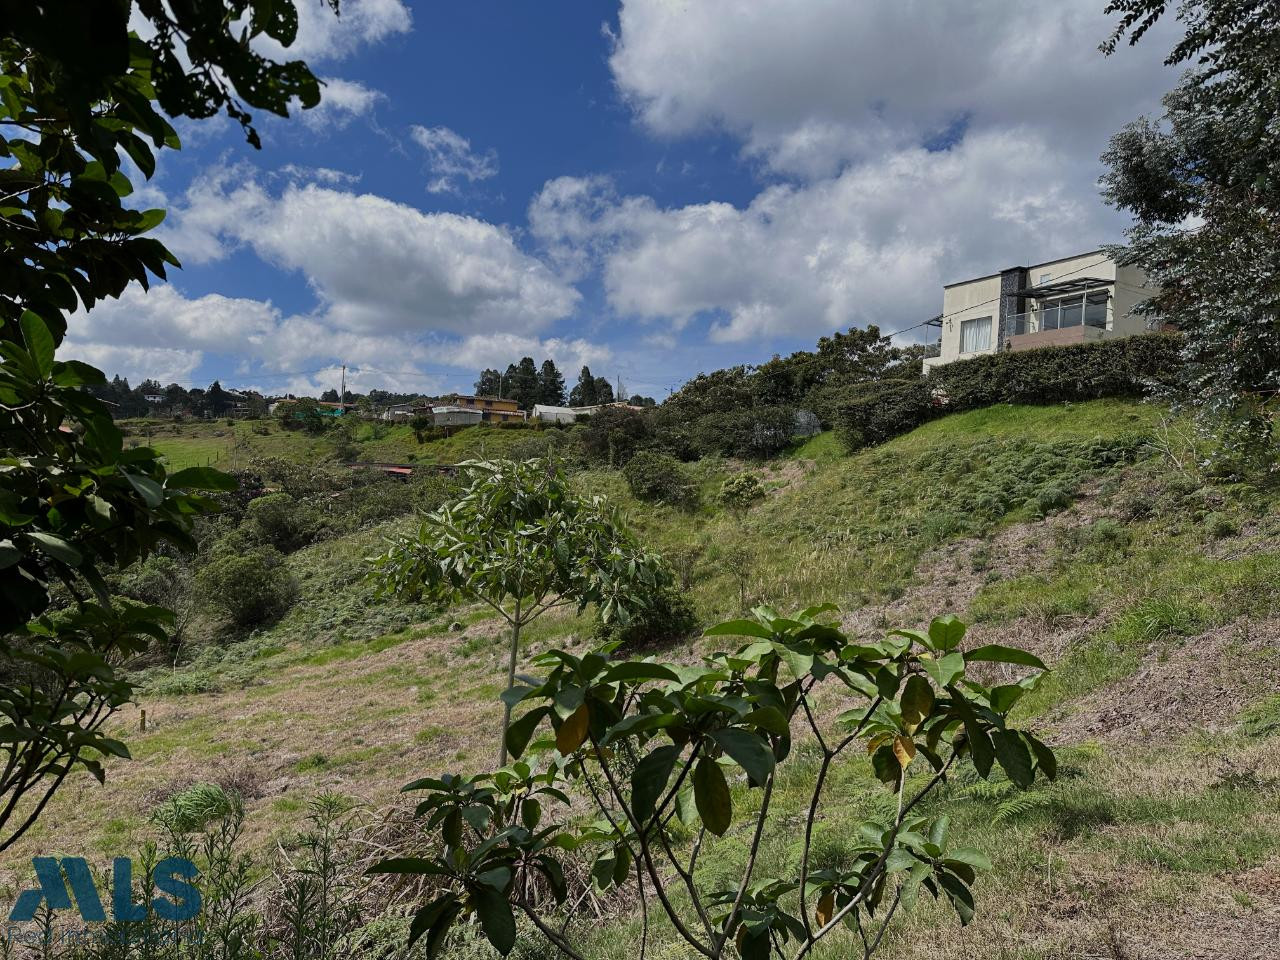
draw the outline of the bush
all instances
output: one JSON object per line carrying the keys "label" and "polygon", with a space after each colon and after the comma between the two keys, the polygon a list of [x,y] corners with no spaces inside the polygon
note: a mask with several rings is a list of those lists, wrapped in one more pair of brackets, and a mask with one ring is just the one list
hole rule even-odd
{"label": "bush", "polygon": [[1130,337],[1064,347],[1050,347],[1018,352],[1006,352],[955,362],[931,369],[926,382],[944,398],[947,411],[970,409],[1000,403],[1047,403],[1090,400],[1105,397],[1133,397],[1143,395],[1152,382],[1163,382],[1180,362],[1181,337],[1175,333]]}
{"label": "bush", "polygon": [[247,504],[245,521],[249,533],[257,542],[271,546],[284,553],[292,552],[314,541],[319,525],[319,519],[311,505],[300,502],[288,493],[280,492],[256,498]]}
{"label": "bush", "polygon": [[796,433],[796,413],[793,408],[782,406],[762,406],[706,414],[689,425],[689,443],[697,456],[717,455],[751,459],[766,459],[779,453],[790,445]]}
{"label": "bush", "polygon": [[729,508],[745,510],[753,503],[763,497],[765,492],[763,484],[755,474],[740,474],[725,479],[722,484],[720,492],[720,501]]}
{"label": "bush", "polygon": [[277,619],[284,614],[297,599],[299,592],[298,583],[284,565],[282,556],[269,546],[241,553],[216,555],[197,575],[197,588],[204,602],[220,612],[237,627],[244,628],[256,626]]}
{"label": "bush", "polygon": [[911,430],[933,417],[935,405],[929,386],[923,378],[861,384],[848,389],[840,401],[834,401],[835,413],[833,419],[838,438],[851,451],[870,445],[878,444]]}
{"label": "bush", "polygon": [[623,408],[604,407],[584,423],[580,437],[585,456],[592,461],[616,467],[624,466],[642,447],[647,445],[651,437],[650,423],[643,414]]}
{"label": "bush", "polygon": [[636,613],[625,623],[615,620],[608,623],[597,620],[595,638],[598,643],[618,643],[620,652],[625,654],[643,650],[667,648],[692,636],[698,631],[699,625],[694,609],[685,595],[672,588],[666,588],[657,592],[646,606]]}
{"label": "bush", "polygon": [[672,457],[652,451],[641,451],[633,457],[623,470],[623,475],[633,495],[639,500],[676,505],[689,505],[697,500],[697,490],[680,463]]}

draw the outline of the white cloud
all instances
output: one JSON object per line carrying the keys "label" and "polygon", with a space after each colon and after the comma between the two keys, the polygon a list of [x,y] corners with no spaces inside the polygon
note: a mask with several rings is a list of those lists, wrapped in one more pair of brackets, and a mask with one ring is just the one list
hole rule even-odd
{"label": "white cloud", "polygon": [[335,15],[327,2],[320,0],[298,0],[295,4],[299,18],[297,35],[293,44],[286,49],[263,37],[255,41],[255,47],[277,59],[300,59],[310,63],[338,60],[348,57],[363,47],[381,42],[391,37],[409,32],[412,28],[412,16],[408,7],[400,0],[341,0],[340,15]]}
{"label": "white cloud", "polygon": [[441,355],[450,365],[478,370],[489,367],[501,369],[525,356],[531,356],[539,365],[543,359],[551,358],[567,379],[584,365],[602,367],[613,361],[613,351],[607,347],[579,338],[554,338],[541,339],[509,333],[471,335],[457,343],[442,350]]}
{"label": "white cloud", "polygon": [[377,103],[385,99],[384,94],[359,82],[333,77],[324,78],[320,103],[315,107],[297,113],[303,124],[313,131],[340,130],[347,126],[352,119],[369,113]]}
{"label": "white cloud", "polygon": [[377,196],[321,185],[343,182],[347,175],[290,166],[265,179],[250,167],[226,165],[195,181],[173,213],[163,238],[180,256],[192,262],[220,260],[241,249],[303,277],[315,296],[315,307],[307,313],[285,315],[270,302],[213,295],[188,297],[171,285],[131,289],[118,301],[104,301],[91,312],[72,315],[68,342],[111,372],[130,370],[134,375],[187,376],[212,355],[238,362],[237,382],[280,390],[327,382],[329,365],[346,362],[354,389],[378,387],[431,392],[447,383],[441,368],[467,369],[529,350],[570,364],[608,358],[608,352],[583,340],[539,337],[538,332],[573,312],[581,295],[540,260],[522,251],[505,229],[469,216],[424,212]]}
{"label": "white cloud", "polygon": [[483,153],[477,153],[473,151],[469,140],[447,127],[441,126],[428,128],[420,125],[413,125],[410,131],[411,137],[427,154],[427,169],[432,178],[427,185],[428,192],[436,193],[457,191],[459,179],[472,183],[495,176],[498,171],[497,152],[491,149]]}
{"label": "white cloud", "polygon": [[66,357],[88,363],[104,371],[109,376],[119,375],[129,380],[132,386],[136,386],[143,380],[150,378],[166,385],[172,382],[187,382],[204,358],[200,351],[179,350],[153,347],[115,346],[90,342],[81,342],[68,339],[63,349]]}
{"label": "white cloud", "polygon": [[180,256],[213,260],[244,244],[268,261],[303,274],[320,301],[327,323],[364,334],[382,332],[436,332],[466,334],[487,330],[530,332],[571,313],[580,295],[540,261],[522,252],[505,229],[478,219],[450,213],[428,213],[377,196],[291,182],[277,195],[266,189],[245,168],[229,168],[194,182],[168,241]]}
{"label": "white cloud", "polygon": [[1042,253],[1069,253],[1088,248],[1109,228],[1105,209],[1072,196],[1060,185],[1071,179],[1069,165],[1033,130],[971,135],[949,152],[907,148],[812,184],[771,186],[744,208],[713,202],[663,209],[648,197],[619,197],[600,179],[551,181],[530,207],[532,233],[562,262],[585,249],[599,257],[607,297],[616,312],[645,319],[668,319],[678,329],[700,315],[711,315],[711,339],[722,342],[812,336],[855,325],[905,326],[937,312],[941,284],[1032,259]]}
{"label": "white cloud", "polygon": [[863,161],[925,141],[964,117],[973,131],[1027,127],[1053,131],[1057,151],[1097,158],[1108,134],[1138,113],[1151,108],[1173,77],[1161,63],[1172,25],[1163,23],[1139,46],[1105,59],[1096,48],[1114,25],[1095,0],[976,0],[962,4],[903,0],[887,3],[876,0],[704,0],[691,4],[659,0],[624,0],[610,63],[619,88],[648,128],[666,137],[717,127],[742,136],[748,153],[762,157],[776,169],[811,176],[831,176],[843,163]]}

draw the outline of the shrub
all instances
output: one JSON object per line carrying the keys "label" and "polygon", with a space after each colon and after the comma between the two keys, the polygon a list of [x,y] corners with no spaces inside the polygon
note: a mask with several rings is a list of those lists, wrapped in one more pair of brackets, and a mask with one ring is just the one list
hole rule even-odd
{"label": "shrub", "polygon": [[850,451],[881,443],[915,428],[933,416],[935,406],[927,381],[918,378],[862,384],[848,389],[841,400],[835,403],[833,421],[839,438]]}
{"label": "shrub", "polygon": [[219,611],[237,627],[246,629],[281,617],[297,599],[299,588],[295,579],[288,571],[279,552],[268,546],[242,553],[224,554],[214,557],[197,576],[198,590],[205,603]]}
{"label": "shrub", "polygon": [[1212,539],[1221,539],[1237,535],[1240,531],[1239,524],[1232,518],[1224,514],[1216,512],[1211,512],[1205,516],[1203,523],[1205,531]]}
{"label": "shrub", "polygon": [[696,500],[697,490],[680,463],[670,456],[652,451],[642,451],[633,457],[623,470],[623,475],[633,495],[639,500],[676,505],[689,505]]}
{"label": "shrub", "polygon": [[1070,505],[1070,495],[1061,488],[1051,486],[1040,491],[1034,499],[1033,506],[1036,513],[1041,516],[1046,516],[1054,512],[1064,509]]}
{"label": "shrub", "polygon": [[1050,347],[1018,352],[1005,352],[942,365],[931,370],[926,382],[944,397],[947,410],[961,410],[1001,403],[1046,403],[1089,400],[1104,397],[1130,397],[1143,395],[1150,383],[1164,380],[1178,366],[1181,338],[1173,333],[1122,338],[1064,347]]}
{"label": "shrub", "polygon": [[641,650],[664,649],[689,638],[697,632],[699,625],[693,606],[684,594],[674,589],[664,589],[657,592],[646,606],[632,616],[625,623],[615,620],[607,623],[598,619],[595,631],[595,640],[600,643],[619,643],[619,652],[628,654]]}
{"label": "shrub", "polygon": [[319,524],[319,519],[310,505],[300,502],[288,493],[280,492],[260,497],[250,501],[246,509],[246,524],[252,537],[259,542],[271,546],[284,553],[290,553],[314,541]]}
{"label": "shrub", "polygon": [[592,461],[618,467],[627,463],[651,438],[650,422],[643,414],[623,408],[604,407],[584,423],[580,436],[585,455]]}
{"label": "shrub", "polygon": [[752,503],[764,497],[765,492],[764,487],[758,476],[748,473],[733,476],[725,479],[722,484],[720,492],[720,502],[732,509],[746,510]]}
{"label": "shrub", "polygon": [[793,408],[782,406],[761,406],[712,413],[700,417],[689,426],[688,441],[696,456],[718,455],[752,459],[764,459],[776,455],[790,445],[796,433],[796,413]]}

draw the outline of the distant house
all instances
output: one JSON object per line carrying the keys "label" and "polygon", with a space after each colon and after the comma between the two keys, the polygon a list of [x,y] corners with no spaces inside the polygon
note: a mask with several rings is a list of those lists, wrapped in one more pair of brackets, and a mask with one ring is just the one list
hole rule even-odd
{"label": "distant house", "polygon": [[443,405],[482,412],[482,420],[489,422],[500,422],[508,420],[524,420],[527,416],[526,412],[521,410],[517,401],[493,397],[453,394],[440,399]]}
{"label": "distant house", "polygon": [[1099,250],[1062,259],[1026,266],[1011,267],[989,275],[944,286],[939,355],[924,360],[925,370],[958,360],[1000,352],[1084,343],[1145,333],[1149,330],[1146,320],[1133,312],[1135,306],[1153,293],[1141,268],[1120,265]]}
{"label": "distant house", "polygon": [[381,419],[393,421],[403,421],[411,419],[415,416],[425,413],[430,413],[430,408],[423,405],[420,400],[408,403],[394,404],[384,409],[381,414]]}
{"label": "distant house", "polygon": [[456,426],[468,426],[479,424],[485,417],[484,410],[449,404],[430,407],[431,416],[435,425],[443,427]]}
{"label": "distant house", "polygon": [[147,394],[143,396],[145,401],[152,404],[159,404],[164,403],[167,399],[166,395],[151,394]]}
{"label": "distant house", "polygon": [[564,424],[572,424],[577,420],[578,412],[576,408],[539,404],[535,404],[532,413],[533,418],[545,422]]}

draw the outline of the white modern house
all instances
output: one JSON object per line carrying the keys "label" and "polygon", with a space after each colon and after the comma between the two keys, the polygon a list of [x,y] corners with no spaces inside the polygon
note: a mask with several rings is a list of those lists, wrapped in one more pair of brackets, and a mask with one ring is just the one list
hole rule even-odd
{"label": "white modern house", "polygon": [[1145,318],[1133,314],[1134,306],[1153,295],[1141,268],[1119,265],[1099,249],[1063,259],[1017,267],[944,286],[939,356],[924,360],[925,369],[986,354],[1076,344],[1149,332]]}

